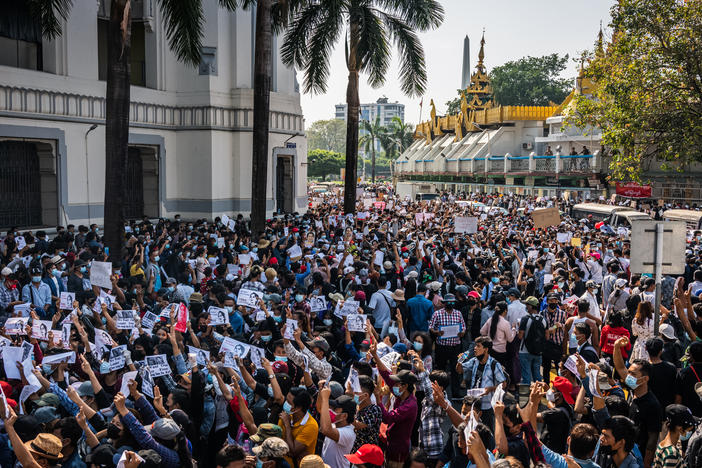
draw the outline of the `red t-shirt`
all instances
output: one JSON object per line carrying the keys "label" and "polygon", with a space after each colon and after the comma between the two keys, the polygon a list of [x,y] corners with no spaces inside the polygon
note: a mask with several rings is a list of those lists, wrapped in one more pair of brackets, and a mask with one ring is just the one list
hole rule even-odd
{"label": "red t-shirt", "polygon": [[[629,331],[623,327],[610,327],[609,325],[605,325],[602,329],[600,340],[600,348],[603,353],[613,354],[614,348],[614,343],[622,336],[630,337]],[[627,347],[622,349],[622,357],[626,359],[628,356],[628,352],[631,348],[630,342]]]}

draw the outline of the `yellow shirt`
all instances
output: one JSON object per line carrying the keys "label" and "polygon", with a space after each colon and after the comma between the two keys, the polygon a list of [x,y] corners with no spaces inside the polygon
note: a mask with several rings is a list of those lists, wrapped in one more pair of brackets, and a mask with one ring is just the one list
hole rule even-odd
{"label": "yellow shirt", "polygon": [[130,276],[133,276],[144,275],[144,273],[140,266],[137,264],[133,264],[130,268]]}
{"label": "yellow shirt", "polygon": [[[300,454],[298,456],[294,462],[290,457],[285,457],[286,461],[293,467],[297,466],[299,461],[306,455],[314,454],[315,452],[319,429],[316,420],[307,412],[303,418],[297,423],[292,425],[292,438],[297,441],[305,445],[305,450]],[[277,423],[282,429],[283,432],[282,439],[287,441],[286,429],[281,419]]]}

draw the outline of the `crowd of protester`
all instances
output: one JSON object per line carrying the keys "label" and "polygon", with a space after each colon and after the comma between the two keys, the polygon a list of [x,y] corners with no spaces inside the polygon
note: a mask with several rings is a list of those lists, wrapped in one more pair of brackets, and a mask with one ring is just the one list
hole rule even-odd
{"label": "crowd of protester", "polygon": [[[660,315],[655,314],[655,280],[630,270],[630,231],[591,218],[573,219],[570,215],[575,199],[445,193],[430,203],[396,197],[390,187],[367,187],[353,215],[344,215],[339,193],[311,194],[307,213],[273,216],[262,234],[253,236],[245,218],[143,220],[125,225],[125,251],[110,255],[98,226],[59,227],[55,235],[10,230],[0,245],[2,259],[0,285],[0,397],[0,467],[80,467],[363,468],[518,467],[647,468],[702,467],[702,299],[702,237],[697,230],[688,233],[684,273],[662,279]],[[535,228],[532,211],[543,206],[560,209],[560,222]]]}

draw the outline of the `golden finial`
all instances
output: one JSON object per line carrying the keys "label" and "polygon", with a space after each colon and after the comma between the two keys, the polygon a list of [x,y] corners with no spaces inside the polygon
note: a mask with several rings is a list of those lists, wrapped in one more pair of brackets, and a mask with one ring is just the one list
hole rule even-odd
{"label": "golden finial", "polygon": [[477,68],[482,70],[483,66],[484,54],[484,49],[485,41],[484,36],[485,30],[483,27],[483,31],[482,38],[480,43],[481,45],[480,50],[478,55],[479,61]]}

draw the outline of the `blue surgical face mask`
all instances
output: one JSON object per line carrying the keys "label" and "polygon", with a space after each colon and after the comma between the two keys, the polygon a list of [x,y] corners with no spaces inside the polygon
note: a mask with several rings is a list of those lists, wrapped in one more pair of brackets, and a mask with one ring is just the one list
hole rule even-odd
{"label": "blue surgical face mask", "polygon": [[52,371],[51,365],[46,365],[42,364],[42,371],[46,376],[50,375]]}
{"label": "blue surgical face mask", "polygon": [[80,271],[81,273],[85,273],[87,272],[87,268],[85,266],[81,266],[83,267],[80,267]]}
{"label": "blue surgical face mask", "polygon": [[32,282],[38,283],[41,282],[41,276],[32,276]]}
{"label": "blue surgical face mask", "polygon": [[392,391],[393,393],[396,397],[400,397],[402,393],[400,389],[401,388],[394,386],[396,387],[392,387]]}
{"label": "blue surgical face mask", "polygon": [[232,313],[233,311],[233,306],[225,306],[225,309],[229,312],[227,313]]}
{"label": "blue surgical face mask", "polygon": [[258,247],[253,247],[252,250],[252,252],[256,252],[258,251]]}
{"label": "blue surgical face mask", "polygon": [[296,295],[295,296],[295,300],[296,302],[301,303],[303,301],[304,297],[303,295],[298,294]]}
{"label": "blue surgical face mask", "polygon": [[549,253],[550,249],[549,248],[545,248],[543,249],[544,253]]}
{"label": "blue surgical face mask", "polygon": [[268,342],[272,339],[272,335],[261,335],[261,341],[264,342]]}
{"label": "blue surgical face mask", "polygon": [[498,284],[499,282],[499,278],[497,277],[493,277],[491,280],[493,284]]}
{"label": "blue surgical face mask", "polygon": [[169,249],[170,248],[170,244],[168,243],[166,244],[165,245],[165,249]]}
{"label": "blue surgical face mask", "polygon": [[279,356],[277,355],[274,357],[275,361],[287,362],[287,356]]}
{"label": "blue surgical face mask", "polygon": [[332,319],[323,319],[323,322],[325,326],[331,326],[333,322]]}
{"label": "blue surgical face mask", "polygon": [[357,406],[360,402],[360,399],[358,395],[354,395],[354,401],[356,404]]}
{"label": "blue surgical face mask", "polygon": [[100,374],[106,374],[110,372],[110,366],[108,362],[104,362],[103,360],[100,365],[100,371],[99,369]]}
{"label": "blue surgical face mask", "polygon": [[58,269],[54,269],[52,272],[55,277],[60,278],[62,275],[62,271]]}
{"label": "blue surgical face mask", "polygon": [[367,356],[367,352],[363,351],[359,351],[360,358],[361,360],[365,360]]}
{"label": "blue surgical face mask", "polygon": [[277,323],[281,323],[282,321],[282,316],[273,316],[273,320]]}
{"label": "blue surgical face mask", "polygon": [[272,398],[274,394],[273,391],[272,387],[268,386],[270,387],[267,388],[268,396]]}
{"label": "blue surgical face mask", "polygon": [[263,462],[259,459],[257,459],[256,462],[256,468],[263,468]]}
{"label": "blue surgical face mask", "polygon": [[680,440],[683,441],[687,441],[692,435],[694,431],[692,430],[690,430],[680,436]]}
{"label": "blue surgical face mask", "polygon": [[415,342],[417,341],[413,342],[413,347],[415,350],[416,351],[421,351],[423,347],[423,343],[421,342]]}
{"label": "blue surgical face mask", "polygon": [[154,262],[158,262],[160,259],[160,255],[159,257],[158,255],[154,257]]}
{"label": "blue surgical face mask", "polygon": [[625,383],[630,389],[635,390],[638,386],[638,379],[632,375],[627,375],[626,380],[625,378]]}
{"label": "blue surgical face mask", "polygon": [[101,320],[103,325],[106,325],[107,323],[107,319],[104,317],[103,316]]}
{"label": "blue surgical face mask", "polygon": [[173,292],[175,291],[175,287],[171,286],[170,286],[167,288],[169,292]]}
{"label": "blue surgical face mask", "polygon": [[292,408],[290,404],[286,400],[283,405],[283,409],[286,413],[290,414],[292,410]]}

